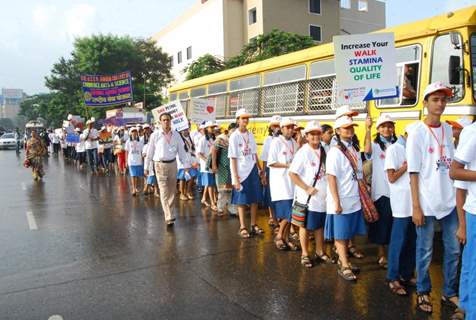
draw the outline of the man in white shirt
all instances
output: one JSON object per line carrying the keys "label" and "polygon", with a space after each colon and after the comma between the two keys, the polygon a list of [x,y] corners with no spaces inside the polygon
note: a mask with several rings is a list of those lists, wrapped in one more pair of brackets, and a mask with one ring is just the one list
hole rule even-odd
{"label": "man in white shirt", "polygon": [[[173,206],[176,192],[177,172],[177,167],[176,160],[177,154],[184,167],[185,172],[188,172],[191,165],[189,156],[184,147],[183,141],[178,132],[172,131],[171,122],[172,117],[168,112],[160,115],[159,119],[162,126],[154,131],[150,138],[147,153],[147,158],[153,160],[158,184],[160,192],[160,198],[165,220],[168,226],[173,226],[175,221],[175,216]],[[148,176],[148,171],[153,169],[148,167],[148,162],[146,162],[145,175]]]}
{"label": "man in white shirt", "polygon": [[88,162],[91,169],[92,174],[98,174],[98,162],[99,164],[98,155],[98,143],[99,135],[98,131],[94,127],[94,119],[92,118],[86,122],[87,129],[84,130],[82,138],[84,139],[85,143],[85,147],[88,159]]}
{"label": "man in white shirt", "polygon": [[460,305],[456,312],[460,313],[460,317],[454,317],[460,319],[464,318],[464,314],[466,314],[466,319],[476,319],[476,215],[476,124],[471,124],[463,129],[460,137],[460,141],[450,171],[451,178],[456,179],[455,184],[458,189],[462,192],[464,199],[464,190],[467,190],[463,208],[460,208],[458,202],[458,214],[459,226],[457,236],[460,242],[465,245],[463,250],[462,265],[459,290],[460,298]]}
{"label": "man in white shirt", "polygon": [[416,227],[417,236],[416,249],[417,295],[417,308],[421,311],[431,314],[433,307],[430,299],[431,285],[429,269],[431,263],[433,248],[434,226],[437,219],[442,229],[444,250],[443,265],[444,280],[442,302],[458,306],[457,270],[460,253],[459,244],[455,235],[458,227],[458,222],[456,210],[455,191],[449,173],[450,164],[453,157],[454,149],[451,126],[439,120],[445,109],[448,97],[452,97],[452,90],[439,82],[428,85],[424,92],[424,107],[428,109],[428,114],[424,121],[417,123],[408,136],[407,148],[408,170],[410,177],[412,204],[412,219]]}

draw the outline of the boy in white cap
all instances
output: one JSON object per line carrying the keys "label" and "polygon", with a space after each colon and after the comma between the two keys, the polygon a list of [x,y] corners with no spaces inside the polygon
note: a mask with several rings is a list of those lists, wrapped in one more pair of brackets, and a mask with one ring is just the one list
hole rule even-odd
{"label": "boy in white cap", "polygon": [[[456,235],[460,243],[464,245],[461,272],[459,284],[460,305],[452,319],[476,319],[476,152],[476,124],[467,125],[462,131],[460,142],[456,151],[454,159],[451,166],[450,173],[451,178],[456,179],[455,184],[458,193],[457,198],[459,227]],[[465,204],[461,207],[461,201]]]}
{"label": "boy in white cap", "polygon": [[92,118],[86,122],[87,128],[83,132],[82,138],[84,139],[85,143],[85,147],[89,165],[91,170],[91,174],[98,174],[98,166],[99,162],[98,155],[98,143],[99,135],[97,129],[94,128],[94,118]]}
{"label": "boy in white cap", "polygon": [[[232,199],[231,203],[238,206],[240,225],[239,235],[243,238],[248,238],[253,234],[260,234],[264,232],[256,223],[256,218],[258,205],[262,200],[262,187],[260,179],[263,179],[264,173],[260,167],[257,156],[257,146],[253,134],[246,129],[251,115],[247,113],[245,109],[239,109],[236,113],[236,119],[240,128],[232,133],[229,139],[229,149],[228,156],[230,159],[230,163],[232,178],[232,183],[234,187],[232,194]],[[250,205],[251,213],[251,227],[250,231],[246,228],[245,219],[246,205]]]}
{"label": "boy in white cap", "polygon": [[[214,211],[218,211],[218,208],[216,206],[217,200],[216,189],[215,176],[211,170],[212,169],[207,168],[207,161],[209,157],[211,152],[211,148],[213,145],[215,140],[215,136],[213,132],[214,128],[218,125],[213,121],[207,121],[204,125],[205,131],[205,135],[200,138],[198,143],[197,154],[198,159],[199,157],[200,167],[201,183],[204,188],[203,195],[201,201],[202,204]],[[207,200],[208,197],[209,203]]]}
{"label": "boy in white cap", "polygon": [[298,145],[292,137],[294,133],[294,129],[296,122],[290,118],[282,118],[280,122],[280,126],[282,134],[271,141],[268,152],[267,162],[269,169],[269,185],[271,198],[275,215],[279,222],[279,230],[276,236],[275,243],[276,247],[280,250],[293,249],[297,251],[298,247],[288,240],[291,217],[292,206],[294,195],[294,187],[288,174],[288,170],[296,152],[298,149]]}
{"label": "boy in white cap", "polygon": [[273,139],[277,137],[281,134],[280,129],[281,116],[277,115],[273,115],[271,118],[268,129],[268,135],[264,140],[261,154],[260,159],[263,163],[263,167],[265,170],[265,184],[263,190],[263,205],[268,208],[269,218],[268,224],[274,229],[277,225],[277,221],[275,215],[271,198],[269,182],[269,169],[267,165],[268,156],[269,148]]}
{"label": "boy in white cap", "polygon": [[452,96],[452,90],[438,81],[427,86],[424,92],[424,107],[428,109],[428,114],[424,121],[418,122],[409,134],[406,150],[411,187],[413,208],[412,217],[417,229],[416,258],[417,288],[417,307],[421,312],[431,313],[433,309],[430,296],[431,288],[431,282],[429,271],[432,257],[434,232],[436,220],[438,220],[441,227],[444,247],[443,264],[444,280],[442,302],[454,306],[458,306],[457,270],[460,253],[459,245],[455,235],[458,227],[455,198],[455,192],[452,181],[449,175],[449,169],[454,153],[454,145],[452,139],[452,130],[450,126],[440,120],[445,109],[448,98]]}
{"label": "boy in white cap", "polygon": [[379,219],[375,222],[369,224],[368,236],[371,243],[378,245],[378,258],[377,262],[382,268],[387,269],[387,262],[385,248],[389,243],[391,234],[393,221],[387,176],[384,166],[386,155],[386,149],[398,140],[395,134],[395,123],[389,115],[381,114],[377,120],[376,126],[377,132],[375,139],[371,141],[371,131],[373,123],[369,116],[366,120],[366,128],[365,145],[364,149],[367,159],[372,160],[372,170],[371,193],[372,199],[379,214]]}

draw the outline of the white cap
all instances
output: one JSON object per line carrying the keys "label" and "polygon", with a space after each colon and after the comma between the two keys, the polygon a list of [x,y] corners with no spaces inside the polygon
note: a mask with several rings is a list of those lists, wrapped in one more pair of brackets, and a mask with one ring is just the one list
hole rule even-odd
{"label": "white cap", "polygon": [[438,91],[442,91],[448,97],[452,97],[453,94],[452,89],[445,85],[440,81],[438,81],[433,83],[432,83],[427,86],[424,91],[424,99],[429,95],[433,93]]}
{"label": "white cap", "polygon": [[129,134],[130,134],[134,131],[138,131],[138,128],[136,127],[131,127],[129,130]]}
{"label": "white cap", "polygon": [[395,123],[392,119],[388,114],[380,114],[379,118],[377,120],[376,124],[376,128],[379,128],[382,124],[391,122],[392,123],[396,124]]}
{"label": "white cap", "polygon": [[337,119],[343,116],[353,117],[359,115],[359,113],[358,112],[351,109],[349,105],[342,105],[336,109],[336,119]]}
{"label": "white cap", "polygon": [[72,114],[68,114],[67,119],[68,120],[72,120],[73,118]]}
{"label": "white cap", "polygon": [[318,131],[322,132],[322,128],[319,121],[315,120],[314,120],[307,123],[305,128],[304,129],[304,133],[306,134],[313,131]]}
{"label": "white cap", "polygon": [[353,121],[351,117],[347,116],[341,116],[343,117],[339,117],[335,122],[335,129],[342,128],[346,128],[352,126],[358,126],[357,124],[353,123]]}
{"label": "white cap", "polygon": [[250,118],[252,116],[248,113],[247,113],[245,108],[240,108],[242,109],[237,110],[235,116],[236,119],[242,117]]}
{"label": "white cap", "polygon": [[91,120],[88,120],[86,121],[86,125],[93,124],[94,122],[94,121],[90,119]]}
{"label": "white cap", "polygon": [[467,126],[471,124],[472,124],[472,119],[466,116],[456,120],[456,121],[449,120],[445,121],[454,128],[462,129]]}
{"label": "white cap", "polygon": [[145,123],[142,127],[143,129],[150,128],[150,125],[146,123],[146,125]]}
{"label": "white cap", "polygon": [[280,124],[279,122],[280,127],[284,127],[289,125],[293,125],[296,126],[297,124],[295,120],[291,118],[287,117],[285,117],[281,119]]}
{"label": "white cap", "polygon": [[218,126],[216,122],[214,121],[206,121],[203,126],[204,126],[204,128],[212,127],[217,126]]}
{"label": "white cap", "polygon": [[100,130],[101,131],[106,130],[106,126],[103,125]]}
{"label": "white cap", "polygon": [[75,128],[75,132],[80,132],[81,131],[80,128]]}
{"label": "white cap", "polygon": [[280,115],[274,115],[271,117],[270,124],[271,125],[280,125],[282,119]]}

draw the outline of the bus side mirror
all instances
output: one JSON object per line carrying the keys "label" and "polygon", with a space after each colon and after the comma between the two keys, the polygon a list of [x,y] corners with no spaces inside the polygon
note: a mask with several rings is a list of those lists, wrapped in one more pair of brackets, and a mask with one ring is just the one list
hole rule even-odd
{"label": "bus side mirror", "polygon": [[448,72],[449,84],[454,85],[460,85],[461,83],[461,58],[458,56],[451,56],[449,57]]}

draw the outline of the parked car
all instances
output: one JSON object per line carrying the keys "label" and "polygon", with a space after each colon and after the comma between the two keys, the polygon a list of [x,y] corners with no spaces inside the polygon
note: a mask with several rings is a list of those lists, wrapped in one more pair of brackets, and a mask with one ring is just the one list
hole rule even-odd
{"label": "parked car", "polygon": [[0,138],[0,149],[6,149],[11,148],[16,149],[16,141],[14,133],[4,133]]}

